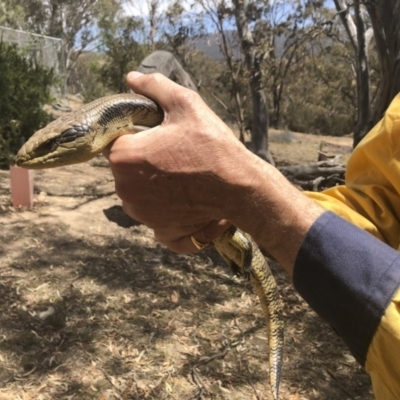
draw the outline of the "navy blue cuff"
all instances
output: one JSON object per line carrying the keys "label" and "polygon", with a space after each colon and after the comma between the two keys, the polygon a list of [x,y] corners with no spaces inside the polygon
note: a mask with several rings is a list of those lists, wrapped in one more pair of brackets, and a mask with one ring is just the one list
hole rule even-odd
{"label": "navy blue cuff", "polygon": [[300,294],[318,314],[330,323],[343,339],[359,363],[364,366],[368,349],[376,330],[387,307],[400,284],[400,253],[380,241],[370,234],[360,229],[331,212],[325,212],[316,221],[307,234],[297,256],[294,269],[294,285]]}

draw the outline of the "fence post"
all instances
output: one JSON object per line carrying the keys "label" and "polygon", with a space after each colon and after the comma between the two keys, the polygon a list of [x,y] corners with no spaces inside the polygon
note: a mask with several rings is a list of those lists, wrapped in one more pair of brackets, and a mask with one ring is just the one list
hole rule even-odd
{"label": "fence post", "polygon": [[15,166],[10,166],[11,195],[12,203],[15,208],[22,207],[33,208],[33,191],[34,171],[25,169]]}

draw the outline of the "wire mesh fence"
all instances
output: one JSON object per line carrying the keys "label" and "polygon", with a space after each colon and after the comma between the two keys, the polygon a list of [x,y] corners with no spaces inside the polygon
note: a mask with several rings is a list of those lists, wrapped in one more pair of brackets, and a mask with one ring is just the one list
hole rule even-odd
{"label": "wire mesh fence", "polygon": [[31,59],[36,65],[40,65],[53,70],[58,77],[59,85],[53,89],[60,94],[64,94],[66,89],[66,77],[65,64],[62,39],[36,34],[4,27],[0,27],[0,41],[8,43],[14,44],[23,51],[27,58]]}

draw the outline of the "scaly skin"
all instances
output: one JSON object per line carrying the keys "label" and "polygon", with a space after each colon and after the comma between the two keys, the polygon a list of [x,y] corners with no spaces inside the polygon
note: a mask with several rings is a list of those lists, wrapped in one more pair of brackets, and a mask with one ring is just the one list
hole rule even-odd
{"label": "scaly skin", "polygon": [[215,247],[231,268],[235,273],[243,275],[251,281],[254,290],[259,298],[267,324],[269,347],[269,377],[272,394],[275,400],[279,399],[279,386],[282,366],[283,362],[284,328],[282,304],[274,278],[264,257],[257,245],[253,240],[251,236],[235,227],[232,227],[218,238],[214,240]]}
{"label": "scaly skin", "polygon": [[104,97],[96,100],[80,108],[57,119],[38,131],[22,146],[16,157],[16,164],[21,167],[31,169],[43,169],[78,163],[90,160],[98,154],[110,143],[119,136],[127,134],[133,134],[158,125],[163,121],[163,112],[153,101],[137,94],[122,94]]}
{"label": "scaly skin", "polygon": [[[159,125],[163,119],[163,113],[156,103],[145,97],[135,94],[124,94],[105,97],[88,104],[79,109],[56,120],[34,134],[23,146],[19,151],[16,158],[16,164],[21,167],[31,169],[41,169],[74,164],[89,160],[98,154],[117,137],[126,134],[132,134]],[[280,377],[283,359],[284,327],[282,311],[282,304],[275,281],[264,257],[256,244],[250,236],[236,228],[232,227],[213,242],[217,250],[234,271],[249,278],[256,293],[259,297],[268,328],[269,350],[270,385],[274,400],[278,400]]]}

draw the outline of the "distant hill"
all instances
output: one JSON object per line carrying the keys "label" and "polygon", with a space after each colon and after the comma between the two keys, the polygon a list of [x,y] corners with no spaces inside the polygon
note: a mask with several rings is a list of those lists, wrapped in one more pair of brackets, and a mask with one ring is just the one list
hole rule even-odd
{"label": "distant hill", "polygon": [[[220,43],[221,41],[219,33],[212,33],[199,38],[197,38],[193,44],[196,49],[203,52],[208,55],[212,58],[218,60],[222,60],[224,57],[220,49]],[[240,56],[239,45],[237,38],[237,32],[233,30],[226,32],[227,39],[231,45],[231,48],[235,50],[234,54],[236,58]]]}
{"label": "distant hill", "polygon": [[[224,57],[220,49],[221,40],[219,33],[211,33],[199,38],[197,38],[193,44],[196,49],[203,52],[208,55],[212,58],[218,60],[222,60]],[[235,58],[240,58],[240,45],[238,39],[236,30],[225,31],[228,42],[231,44],[231,48],[234,53]],[[285,38],[282,36],[276,38],[276,47],[277,56],[282,55],[285,42]]]}

